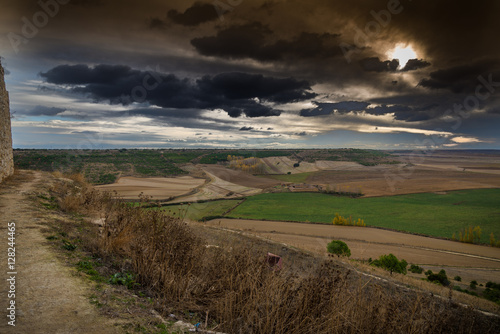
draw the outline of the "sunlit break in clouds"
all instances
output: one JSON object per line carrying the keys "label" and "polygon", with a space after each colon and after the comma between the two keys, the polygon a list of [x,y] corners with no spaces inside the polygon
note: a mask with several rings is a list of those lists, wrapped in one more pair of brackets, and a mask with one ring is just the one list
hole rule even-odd
{"label": "sunlit break in clouds", "polygon": [[409,46],[398,45],[395,49],[390,51],[388,55],[390,59],[398,59],[400,68],[405,68],[405,67],[407,63],[410,59],[418,59],[417,55],[413,49]]}
{"label": "sunlit break in clouds", "polygon": [[[383,149],[414,149],[434,141],[433,147],[461,149],[500,149],[500,44],[494,42],[500,34],[500,2],[483,0],[473,2],[389,0],[327,1],[257,0],[231,1],[175,0],[113,1],[91,0],[6,0],[0,14],[0,54],[11,102],[14,146],[22,148],[71,148],[90,141],[93,147],[145,147],[310,148],[349,147]],[[441,133],[438,142],[432,138]]]}

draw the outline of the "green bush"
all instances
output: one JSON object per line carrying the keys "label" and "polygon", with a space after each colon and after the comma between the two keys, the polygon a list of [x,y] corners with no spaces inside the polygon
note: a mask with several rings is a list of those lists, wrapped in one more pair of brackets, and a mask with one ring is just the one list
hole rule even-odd
{"label": "green bush", "polygon": [[404,259],[400,261],[398,260],[396,256],[392,254],[387,254],[389,255],[382,255],[378,258],[380,259],[375,260],[370,264],[381,268],[382,268],[391,272],[391,276],[393,272],[404,274],[408,273],[407,272],[407,268],[408,264]]}
{"label": "green bush", "polygon": [[474,280],[470,282],[470,286],[472,289],[476,289],[478,284],[476,280]]}
{"label": "green bush", "polygon": [[453,289],[454,290],[465,293],[471,295],[476,296],[477,298],[478,294],[476,292],[467,290],[468,289],[463,289],[458,286],[454,286]]}
{"label": "green bush", "polygon": [[462,278],[461,277],[457,275],[457,276],[454,277],[454,280],[460,282],[462,281]]}
{"label": "green bush", "polygon": [[423,268],[420,267],[420,266],[412,264],[410,267],[409,271],[413,273],[421,274],[423,272]]}
{"label": "green bush", "polygon": [[450,285],[450,281],[449,281],[447,276],[445,270],[442,269],[438,274],[435,274],[431,272],[428,276],[426,272],[427,279],[431,282],[440,284],[444,286],[448,286]]}
{"label": "green bush", "polygon": [[351,253],[349,248],[345,242],[338,240],[332,240],[327,246],[327,250],[329,253],[337,255],[338,257],[343,256],[350,257]]}
{"label": "green bush", "polygon": [[500,290],[500,284],[489,281],[489,282],[486,283],[486,288],[497,289],[495,290]]}
{"label": "green bush", "polygon": [[483,293],[483,297],[488,300],[492,301],[500,305],[500,290],[498,289],[496,289],[486,288],[484,292]]}

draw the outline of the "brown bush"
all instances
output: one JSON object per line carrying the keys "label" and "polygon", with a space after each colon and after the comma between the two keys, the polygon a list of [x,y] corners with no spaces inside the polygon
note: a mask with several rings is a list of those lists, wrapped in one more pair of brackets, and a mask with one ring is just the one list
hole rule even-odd
{"label": "brown bush", "polygon": [[117,201],[110,201],[108,195],[101,195],[73,180],[70,187],[79,188],[76,192],[58,187],[65,196],[72,196],[81,210],[90,210],[99,207],[104,211],[105,221],[101,235],[100,249],[103,255],[128,259],[142,287],[155,295],[159,307],[163,312],[186,311],[199,313],[203,317],[207,314],[211,323],[217,323],[217,329],[229,333],[338,333],[355,332],[378,333],[468,332],[495,333],[500,331],[500,321],[455,304],[386,283],[379,283],[339,265],[333,259],[323,262],[307,273],[296,274],[292,267],[280,271],[272,270],[265,261],[265,253],[255,245],[238,243],[226,243],[213,247],[181,220],[165,216],[161,211],[133,207]]}

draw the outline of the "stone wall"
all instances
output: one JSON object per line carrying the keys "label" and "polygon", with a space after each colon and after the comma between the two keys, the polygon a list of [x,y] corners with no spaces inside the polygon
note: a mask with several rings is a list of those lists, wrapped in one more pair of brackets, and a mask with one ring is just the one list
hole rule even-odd
{"label": "stone wall", "polygon": [[0,183],[7,177],[13,174],[14,170],[13,155],[12,144],[11,123],[9,107],[9,98],[8,93],[6,90],[4,78],[4,70],[0,62]]}

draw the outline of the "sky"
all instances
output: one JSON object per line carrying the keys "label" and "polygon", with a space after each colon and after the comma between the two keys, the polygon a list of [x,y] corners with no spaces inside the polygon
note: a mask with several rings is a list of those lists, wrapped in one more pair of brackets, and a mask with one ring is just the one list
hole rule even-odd
{"label": "sky", "polygon": [[485,0],[468,1],[428,0],[212,0],[208,1],[172,0],[113,1],[109,0],[3,0],[0,15],[0,54],[11,105],[14,148],[68,148],[89,149],[112,148],[355,148],[395,150],[402,149],[500,149],[500,24],[500,2]]}

